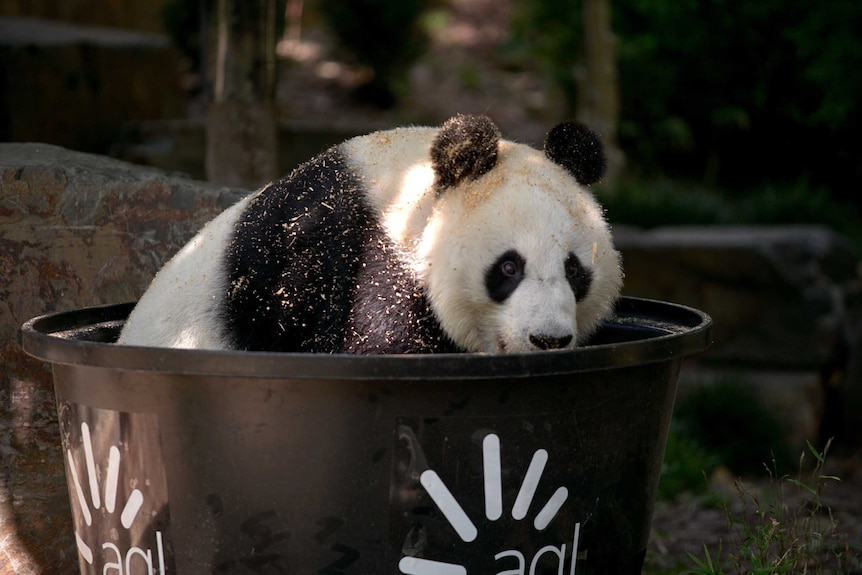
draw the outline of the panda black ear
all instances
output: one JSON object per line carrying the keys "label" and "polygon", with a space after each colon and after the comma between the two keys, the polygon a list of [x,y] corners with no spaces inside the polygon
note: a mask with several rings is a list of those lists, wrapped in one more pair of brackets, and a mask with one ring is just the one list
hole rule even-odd
{"label": "panda black ear", "polygon": [[442,188],[453,186],[465,180],[477,178],[491,170],[497,163],[498,146],[501,135],[495,124],[486,116],[459,115],[446,121],[441,127],[432,144],[431,151],[431,158],[438,186]]}
{"label": "panda black ear", "polygon": [[547,133],[544,145],[545,154],[553,161],[568,170],[578,182],[584,185],[588,185],[598,181],[604,173],[606,165],[606,161],[602,144],[598,136],[584,125],[576,122],[565,122],[556,126]]}

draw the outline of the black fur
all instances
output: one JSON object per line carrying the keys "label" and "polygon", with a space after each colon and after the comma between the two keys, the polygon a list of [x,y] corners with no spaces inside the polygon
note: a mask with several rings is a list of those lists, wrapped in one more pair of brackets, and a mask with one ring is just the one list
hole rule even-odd
{"label": "black fur", "polygon": [[[498,303],[502,303],[512,295],[524,278],[525,259],[515,250],[510,250],[503,253],[485,272],[485,286],[490,299]],[[587,296],[593,280],[592,271],[583,265],[578,257],[573,253],[569,253],[564,265],[566,277],[577,302],[581,301]]]}
{"label": "black fur", "polygon": [[550,130],[546,137],[544,144],[544,152],[552,161],[565,168],[573,175],[578,182],[584,185],[589,185],[600,180],[604,173],[606,166],[606,160],[602,144],[597,135],[584,125],[576,122],[566,122],[558,125]]}
{"label": "black fur", "polygon": [[399,259],[365,201],[360,181],[348,164],[338,146],[297,168],[290,176],[268,186],[251,201],[237,223],[225,257],[229,283],[224,298],[224,319],[234,347],[242,350],[329,353],[422,353],[456,351],[453,343],[445,336],[415,278]]}
{"label": "black fur", "polygon": [[573,253],[569,253],[565,264],[565,270],[567,279],[575,296],[576,301],[581,301],[586,297],[592,284],[593,276],[592,271],[588,268],[583,266],[579,258]]}
{"label": "black fur", "polygon": [[515,290],[520,284],[523,279],[525,262],[524,258],[515,250],[509,250],[501,255],[486,271],[485,278],[485,285],[490,299],[498,303],[504,302]]}
{"label": "black fur", "polygon": [[497,164],[498,146],[501,135],[495,124],[486,116],[458,115],[444,122],[431,147],[431,157],[438,188],[442,189],[456,185],[469,179],[475,179],[490,171]]}

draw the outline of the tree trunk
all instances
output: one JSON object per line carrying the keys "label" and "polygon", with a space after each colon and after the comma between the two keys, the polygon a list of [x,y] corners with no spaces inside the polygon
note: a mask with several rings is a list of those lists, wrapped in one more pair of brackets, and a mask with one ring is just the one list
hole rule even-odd
{"label": "tree trunk", "polygon": [[217,0],[217,20],[215,76],[213,98],[208,110],[206,163],[208,181],[239,187],[255,188],[277,177],[277,120],[273,101],[275,81],[275,0]]}
{"label": "tree trunk", "polygon": [[578,100],[576,114],[577,118],[599,134],[605,146],[608,163],[607,170],[601,185],[603,190],[612,193],[617,183],[625,161],[624,155],[618,146],[617,139],[620,112],[616,52],[616,38],[612,30],[611,19],[611,0],[583,0],[583,59],[580,71],[576,76]]}

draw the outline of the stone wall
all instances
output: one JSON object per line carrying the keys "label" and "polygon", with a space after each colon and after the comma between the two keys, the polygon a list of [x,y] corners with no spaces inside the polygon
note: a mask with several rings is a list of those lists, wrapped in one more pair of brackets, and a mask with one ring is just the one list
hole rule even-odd
{"label": "stone wall", "polygon": [[0,364],[4,368],[0,374],[0,575],[76,572],[77,562],[50,371],[43,364],[25,355],[15,343],[20,323],[43,313],[138,299],[157,269],[206,221],[247,192],[222,188],[99,156],[73,152],[58,147],[39,144],[0,144]]}
{"label": "stone wall", "polygon": [[862,288],[858,267],[859,257],[850,241],[825,228],[813,226],[774,226],[770,227],[714,226],[710,227],[679,227],[642,231],[622,229],[615,231],[615,240],[624,256],[626,293],[688,304],[711,313],[715,320],[715,342],[705,357],[710,361],[741,366],[800,369],[815,369],[829,361],[846,336],[848,310],[859,298]]}
{"label": "stone wall", "polygon": [[138,0],[0,0],[0,14],[55,20],[80,24],[123,28],[158,33],[164,32],[163,10],[171,0],[149,0],[145,2]]}
{"label": "stone wall", "polygon": [[27,18],[0,16],[0,119],[0,141],[47,142],[80,150],[105,152],[121,135],[125,122],[175,117],[185,113],[185,95],[181,87],[178,55],[166,36],[111,28],[102,28]]}

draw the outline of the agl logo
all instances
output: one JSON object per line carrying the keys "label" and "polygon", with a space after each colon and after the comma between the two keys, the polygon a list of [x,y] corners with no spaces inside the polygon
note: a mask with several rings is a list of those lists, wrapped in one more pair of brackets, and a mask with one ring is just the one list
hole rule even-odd
{"label": "agl logo", "polygon": [[[548,561],[556,561],[557,575],[565,575],[567,566],[568,575],[575,575],[580,533],[580,522],[574,524],[570,547],[567,552],[568,542],[544,545],[531,557],[516,549],[503,550],[493,555],[494,562],[515,559],[518,568],[497,572],[497,575],[536,575],[540,559],[546,569]],[[420,475],[420,482],[437,507],[463,542],[469,544],[477,539],[479,529],[434,469],[427,469]],[[502,518],[504,510],[500,438],[494,433],[486,435],[482,443],[483,452],[484,511],[486,519],[494,523]],[[539,448],[534,454],[522,481],[510,513],[513,520],[521,521],[527,518],[548,461],[548,451]],[[399,562],[399,570],[405,575],[468,575],[466,565],[410,556],[403,556]],[[536,532],[543,532],[557,516],[569,495],[566,487],[560,485],[534,516],[532,523]],[[567,565],[566,556],[571,557]]]}
{"label": "agl logo", "polygon": [[[152,547],[129,545],[121,547],[118,526],[128,532],[141,514],[141,509],[145,502],[143,492],[136,488],[132,489],[125,501],[118,501],[118,496],[122,491],[120,485],[121,452],[115,444],[109,450],[105,474],[99,473],[105,468],[97,465],[90,428],[86,421],[80,425],[84,453],[89,500],[82,485],[82,480],[71,449],[66,450],[69,473],[74,489],[77,507],[86,526],[76,525],[75,535],[78,551],[83,561],[97,569],[103,575],[166,574],[165,548],[162,531],[156,531]],[[87,537],[88,527],[93,526],[94,516],[96,512],[104,514],[101,521],[111,525],[112,541],[90,541],[91,537]]]}

